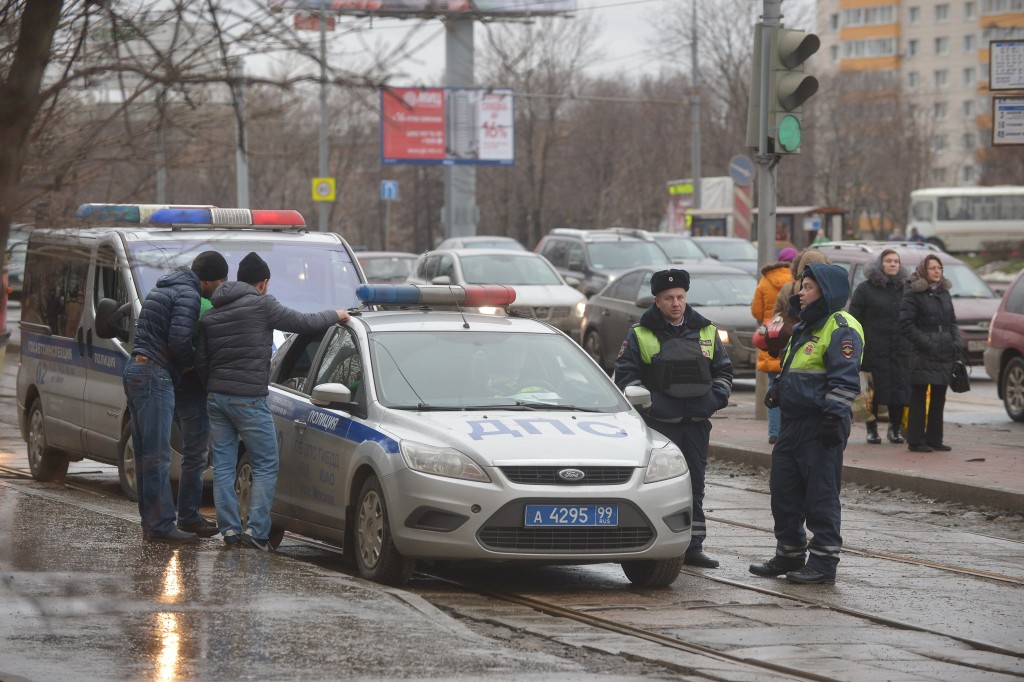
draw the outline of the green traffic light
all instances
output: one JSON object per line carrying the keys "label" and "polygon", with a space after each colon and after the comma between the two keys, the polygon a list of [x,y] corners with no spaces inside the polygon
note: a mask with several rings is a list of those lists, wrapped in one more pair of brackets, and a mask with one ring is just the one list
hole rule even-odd
{"label": "green traffic light", "polygon": [[777,140],[780,146],[788,152],[793,152],[797,150],[801,143],[801,125],[799,119],[793,115],[785,115],[779,123]]}

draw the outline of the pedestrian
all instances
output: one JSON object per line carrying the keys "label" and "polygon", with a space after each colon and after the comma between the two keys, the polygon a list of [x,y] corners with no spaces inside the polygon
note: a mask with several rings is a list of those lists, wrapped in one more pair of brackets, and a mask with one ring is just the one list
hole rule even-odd
{"label": "pedestrian", "polygon": [[816,245],[828,243],[831,241],[827,235],[824,227],[817,230],[815,238],[812,242],[812,245]]}
{"label": "pedestrian", "polygon": [[[769,389],[764,403],[782,407],[781,433],[772,453],[770,477],[771,506],[777,543],[775,556],[765,562],[749,565],[750,573],[771,578],[787,573],[787,581],[799,584],[834,583],[842,542],[840,493],[843,453],[851,428],[851,409],[860,390],[859,371],[864,338],[860,323],[843,309],[849,297],[848,273],[840,265],[813,263],[803,271],[799,293],[790,299],[791,308],[799,308],[799,320],[783,355],[782,370]],[[813,534],[808,544],[807,531]]]}
{"label": "pedestrian", "polygon": [[[211,426],[211,448],[214,470],[214,497],[218,526],[228,546],[243,544],[269,551],[270,513],[275,491],[279,460],[276,434],[271,412],[267,403],[273,330],[300,333],[324,332],[332,325],[350,319],[346,310],[333,310],[304,314],[284,306],[268,293],[270,274],[269,266],[258,254],[251,252],[239,263],[236,281],[224,283],[212,296],[212,309],[202,317],[196,367],[208,391],[207,404]],[[252,486],[247,526],[243,532],[234,482],[238,460],[239,438],[243,443],[252,467]]]}
{"label": "pedestrian", "polygon": [[893,229],[888,238],[888,241],[895,242],[900,242],[904,240],[904,236],[902,230],[898,227]]}
{"label": "pedestrian", "polygon": [[801,275],[808,266],[813,263],[826,263],[830,262],[825,253],[819,250],[807,248],[796,257],[791,264],[790,270],[791,280],[781,287],[773,308],[773,316],[780,315],[788,319],[794,324],[798,321],[798,317],[791,317],[790,303],[791,297],[799,292]]}
{"label": "pedestrian", "polygon": [[196,257],[191,266],[178,268],[160,278],[143,302],[131,355],[123,373],[123,382],[131,420],[132,442],[135,456],[137,497],[144,539],[148,541],[176,543],[196,542],[197,534],[186,529],[194,527],[193,511],[198,516],[198,501],[194,508],[179,508],[176,514],[169,477],[172,454],[170,440],[175,408],[175,386],[181,382],[181,375],[193,372],[194,356],[193,333],[199,313],[201,297],[210,295],[227,276],[229,267],[223,256],[215,251],[206,251]]}
{"label": "pedestrian", "polygon": [[953,448],[943,443],[943,416],[946,391],[961,342],[961,338],[950,293],[951,281],[944,277],[943,265],[938,255],[930,254],[918,264],[905,290],[900,315],[901,332],[909,341],[909,378],[911,386],[907,434],[908,450],[916,452],[949,451]]}
{"label": "pedestrian", "polygon": [[[757,286],[751,305],[751,312],[757,323],[768,323],[773,319],[775,304],[782,286],[793,281],[791,274],[792,263],[798,252],[792,248],[785,248],[780,251],[777,263],[765,265],[761,270],[762,276]],[[774,356],[766,350],[758,350],[757,371],[767,374],[770,383],[780,371],[780,362],[777,355]],[[768,442],[773,445],[777,440],[780,427],[780,418],[779,407],[768,409]]]}
{"label": "pedestrian", "polygon": [[901,444],[906,442],[900,432],[904,409],[910,400],[910,386],[907,367],[907,341],[901,330],[900,313],[904,291],[909,273],[901,264],[899,253],[891,249],[884,249],[876,260],[865,267],[865,280],[857,286],[852,296],[849,311],[863,325],[865,344],[861,371],[870,373],[873,391],[869,417],[866,423],[868,444],[881,444],[877,428],[878,404],[888,405],[889,423],[887,437],[890,443]]}
{"label": "pedestrian", "polygon": [[651,292],[655,297],[654,303],[643,313],[638,324],[628,331],[615,364],[615,380],[620,389],[640,384],[650,390],[652,403],[642,414],[647,425],[664,435],[679,447],[689,468],[692,488],[693,514],[690,543],[684,555],[684,564],[715,569],[720,563],[702,552],[707,533],[703,502],[712,414],[727,406],[732,390],[733,372],[732,363],[719,337],[715,325],[685,303],[691,276],[685,270],[671,269],[655,272],[651,279]]}
{"label": "pedestrian", "polygon": [[908,241],[915,243],[924,243],[925,240],[916,227],[911,227],[910,232],[908,236]]}

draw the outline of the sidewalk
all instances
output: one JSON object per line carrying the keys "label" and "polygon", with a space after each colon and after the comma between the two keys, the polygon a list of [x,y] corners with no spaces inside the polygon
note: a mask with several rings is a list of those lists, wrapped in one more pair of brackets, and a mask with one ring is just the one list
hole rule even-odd
{"label": "sidewalk", "polygon": [[[1002,510],[1024,513],[1024,423],[1013,422],[1007,417],[1005,424],[979,426],[950,423],[945,424],[945,442],[954,449],[949,452],[913,453],[904,445],[889,444],[885,437],[886,424],[879,423],[883,444],[867,445],[864,423],[855,423],[845,452],[843,474],[844,482],[904,489],[935,499],[987,506]],[[767,441],[767,421],[755,420],[753,405],[732,405],[714,417],[709,457],[770,468],[771,448]]]}

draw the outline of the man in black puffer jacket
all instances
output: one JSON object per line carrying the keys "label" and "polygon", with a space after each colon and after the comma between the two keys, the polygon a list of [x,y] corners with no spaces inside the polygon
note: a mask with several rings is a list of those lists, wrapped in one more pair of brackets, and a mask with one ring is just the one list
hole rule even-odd
{"label": "man in black puffer jacket", "polygon": [[[212,296],[213,308],[201,318],[196,366],[208,392],[208,406],[212,436],[211,449],[214,468],[214,494],[218,526],[228,546],[243,543],[262,550],[269,550],[270,512],[275,492],[279,458],[275,428],[267,399],[274,329],[298,333],[324,332],[334,324],[350,319],[346,310],[333,310],[304,314],[284,306],[268,294],[270,267],[255,253],[249,253],[239,264],[237,281],[224,283]],[[244,442],[252,467],[252,490],[247,528],[242,532],[237,496],[234,487],[239,437]]]}
{"label": "man in black puffer jacket", "polygon": [[169,480],[171,457],[170,438],[175,406],[174,387],[180,383],[182,374],[192,371],[194,357],[193,334],[200,308],[200,296],[208,297],[227,276],[229,267],[223,256],[214,250],[196,256],[190,268],[181,267],[160,278],[143,303],[131,356],[125,368],[123,382],[131,419],[133,444],[135,456],[138,502],[144,538],[149,541],[177,543],[196,541],[197,536],[176,526],[176,513]]}

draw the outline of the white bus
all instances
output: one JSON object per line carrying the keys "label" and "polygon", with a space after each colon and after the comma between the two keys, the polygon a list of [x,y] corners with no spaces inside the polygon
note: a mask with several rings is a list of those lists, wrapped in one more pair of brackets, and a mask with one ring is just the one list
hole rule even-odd
{"label": "white bus", "polygon": [[982,249],[985,242],[991,242],[1024,240],[1024,186],[998,186],[992,187],[931,188],[912,191],[906,237],[910,239],[912,227],[916,229],[925,240],[950,253],[977,251]]}

